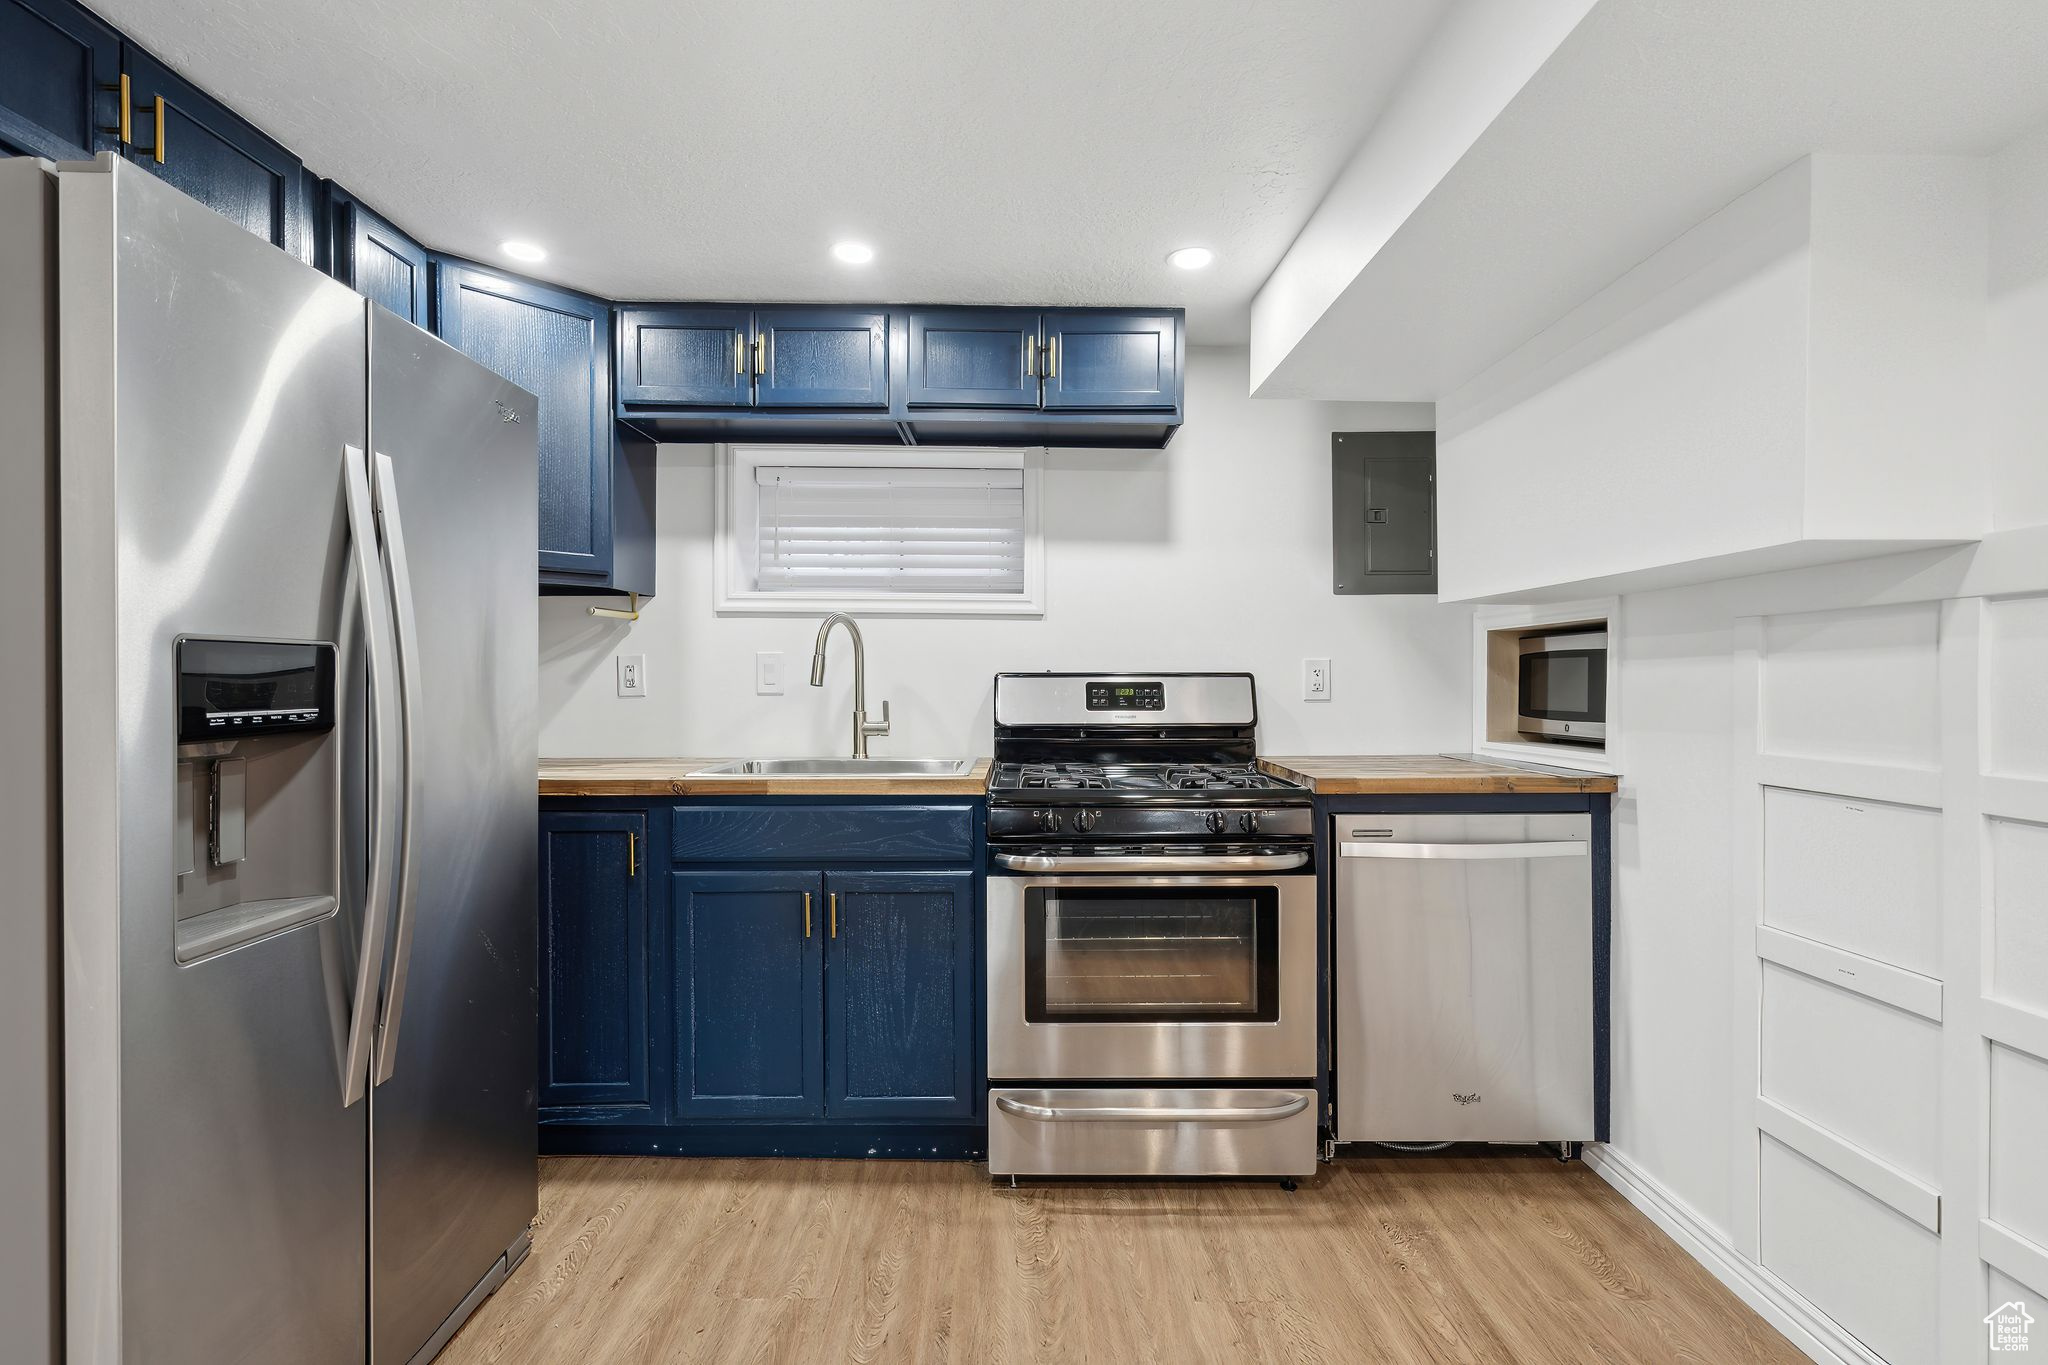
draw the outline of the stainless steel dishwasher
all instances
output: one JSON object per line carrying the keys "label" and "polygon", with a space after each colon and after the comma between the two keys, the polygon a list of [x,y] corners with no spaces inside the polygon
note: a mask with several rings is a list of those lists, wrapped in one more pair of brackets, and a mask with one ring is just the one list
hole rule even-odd
{"label": "stainless steel dishwasher", "polygon": [[1337,1137],[1343,1141],[1586,1141],[1595,1137],[1592,828],[1589,814],[1333,815],[1330,835],[1337,856],[1333,976]]}

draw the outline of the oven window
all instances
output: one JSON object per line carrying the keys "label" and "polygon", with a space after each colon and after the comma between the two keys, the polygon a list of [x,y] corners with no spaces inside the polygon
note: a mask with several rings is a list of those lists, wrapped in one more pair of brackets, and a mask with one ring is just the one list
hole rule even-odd
{"label": "oven window", "polygon": [[1586,650],[1523,655],[1520,662],[1520,713],[1525,716],[1556,720],[1597,722],[1604,720],[1606,659],[1604,651]]}
{"label": "oven window", "polygon": [[1278,1019],[1278,891],[1271,887],[1035,887],[1026,892],[1025,1010],[1027,1022],[1270,1022]]}

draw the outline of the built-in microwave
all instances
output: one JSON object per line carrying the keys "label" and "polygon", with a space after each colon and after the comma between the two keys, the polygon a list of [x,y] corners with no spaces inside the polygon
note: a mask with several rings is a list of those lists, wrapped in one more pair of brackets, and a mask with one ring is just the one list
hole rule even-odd
{"label": "built-in microwave", "polygon": [[1607,636],[1604,630],[1526,636],[1520,642],[1517,731],[1526,736],[1556,742],[1599,744],[1605,743],[1607,675]]}

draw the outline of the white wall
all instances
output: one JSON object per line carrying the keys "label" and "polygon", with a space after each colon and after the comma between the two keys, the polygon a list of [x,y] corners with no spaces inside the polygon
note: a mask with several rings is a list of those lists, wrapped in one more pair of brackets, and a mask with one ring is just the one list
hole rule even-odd
{"label": "white wall", "polygon": [[[1243,349],[1190,349],[1185,426],[1164,452],[1050,451],[1042,486],[1049,606],[1042,620],[875,618],[865,621],[870,706],[891,701],[895,732],[873,748],[898,755],[987,754],[991,742],[991,677],[998,671],[1053,669],[1252,669],[1258,682],[1265,753],[1430,752],[1467,747],[1471,678],[1467,612],[1426,599],[1332,595],[1329,433],[1336,430],[1428,429],[1429,408],[1249,399]],[[589,618],[580,599],[543,599],[541,625],[542,755],[552,756],[835,754],[849,747],[851,672],[847,641],[835,637],[825,689],[805,685],[816,617],[721,617],[712,612],[712,455],[709,446],[662,447],[658,467],[659,595],[632,625]],[[612,658],[620,652],[647,655],[649,698],[617,699]],[[1311,704],[1299,700],[1302,658],[1333,659],[1334,700]],[[752,680],[757,650],[784,653],[786,695],[756,697]]]}
{"label": "white wall", "polygon": [[1993,157],[1991,169],[1990,248],[1988,331],[1990,356],[1987,403],[1994,456],[1994,525],[2001,529],[2048,522],[2048,127],[2044,127]]}
{"label": "white wall", "polygon": [[1986,321],[1986,167],[1982,158],[1821,154],[1794,163],[1675,240],[1441,402],[1444,594],[1452,598],[1632,590],[1972,539],[1991,527],[1988,464],[1981,427]]}
{"label": "white wall", "polygon": [[[2048,1012],[2008,980],[2039,932],[2040,869],[2024,885],[2031,918],[1979,954],[1975,926],[1994,893],[1975,884],[1977,866],[1996,866],[2000,833],[2048,827],[1983,821],[1991,797],[1976,797],[1980,732],[1984,772],[2001,771],[1996,697],[2027,696],[2012,727],[2033,726],[2048,668],[2048,597],[1983,602],[1979,583],[1996,578],[1999,593],[2048,589],[2048,541],[2024,528],[2048,525],[2048,154],[2048,128],[1991,158],[1983,405],[1950,413],[1953,436],[1927,452],[1937,462],[1971,441],[1989,441],[1999,538],[1978,549],[1934,550],[1624,596],[1619,686],[1624,699],[1618,747],[1628,765],[1617,803],[1613,1153],[1694,1219],[1710,1264],[1782,1281],[1898,1360],[1954,1359],[1981,1359],[1978,1218],[2027,1216],[1980,1206],[1978,1172],[1996,1160],[1997,1135],[1975,1130],[1982,1113],[2010,1112],[2019,1086],[1982,1071],[1980,1034],[2017,1025],[2048,1039]],[[1940,980],[1947,1017],[1937,1025],[1825,986],[1797,1010],[1758,1001],[1756,968],[1736,947],[1754,919],[1774,921],[1801,908],[1766,902],[1852,881],[1855,868],[1890,858],[1912,864],[1913,878],[1887,871],[1888,892],[1919,916],[1920,950],[1807,922],[1793,932]],[[1824,1074],[1872,1109],[1831,1111],[1812,1095],[1781,1101],[1850,1147],[1878,1154],[1940,1193],[1939,1238],[1844,1181],[1820,1178],[1869,1227],[1849,1242],[1795,1186],[1819,1168],[1755,1131],[1756,1063],[1768,1071],[1806,1048],[1823,1048]],[[1859,812],[1884,841],[1878,847],[1767,824],[1760,796],[1779,784],[1842,795],[1799,798]],[[1919,1073],[1889,1044],[1875,1063],[1831,1042],[1824,1010],[1840,1012],[1858,1037],[1944,1035],[1937,1080]],[[1903,848],[1895,831],[1942,820],[1945,843]],[[2035,1011],[1978,1018],[1979,992]],[[1881,913],[1871,893],[1843,911],[1867,929]],[[1918,1123],[1914,1148],[1890,1140],[1886,1123]],[[1880,809],[1869,798],[1888,783],[1903,792]],[[1957,634],[1981,610],[1985,640]]]}

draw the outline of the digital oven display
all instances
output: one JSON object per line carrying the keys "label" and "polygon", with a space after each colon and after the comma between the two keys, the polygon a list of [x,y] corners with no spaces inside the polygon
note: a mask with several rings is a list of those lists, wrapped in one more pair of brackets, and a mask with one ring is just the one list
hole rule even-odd
{"label": "digital oven display", "polygon": [[1164,711],[1164,683],[1157,681],[1126,682],[1091,681],[1087,685],[1086,706],[1091,711]]}

